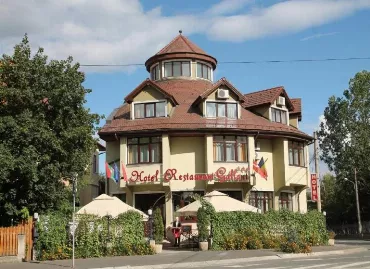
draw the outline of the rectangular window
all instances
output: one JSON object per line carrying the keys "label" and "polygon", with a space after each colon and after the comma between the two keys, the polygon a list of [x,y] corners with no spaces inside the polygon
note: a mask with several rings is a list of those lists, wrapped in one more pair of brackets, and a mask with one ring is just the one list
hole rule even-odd
{"label": "rectangular window", "polygon": [[151,79],[154,80],[158,80],[159,78],[159,65],[156,65],[156,66],[152,68],[151,75]]}
{"label": "rectangular window", "polygon": [[284,110],[273,108],[271,108],[271,119],[273,122],[277,122],[285,124],[287,124],[287,112]]}
{"label": "rectangular window", "polygon": [[286,209],[290,211],[293,211],[293,206],[292,193],[282,192],[281,191],[279,198],[279,209]]}
{"label": "rectangular window", "polygon": [[165,72],[164,76],[167,77],[174,77],[183,76],[190,77],[190,62],[188,61],[174,61],[170,62],[165,62],[164,67],[165,65]]}
{"label": "rectangular window", "polygon": [[172,63],[170,62],[166,62],[164,65],[165,70],[164,75],[166,77],[170,77],[174,76],[171,74],[173,74],[172,69]]}
{"label": "rectangular window", "polygon": [[207,111],[206,116],[209,117],[225,117],[233,119],[236,119],[238,114],[238,110],[237,103],[229,103],[211,102],[206,102],[206,107]]}
{"label": "rectangular window", "polygon": [[197,77],[206,79],[211,80],[211,67],[208,66],[208,65],[201,63],[198,62],[197,65]]}
{"label": "rectangular window", "polygon": [[146,137],[144,138],[128,138],[128,164],[145,163],[161,163],[162,150],[161,137]]}
{"label": "rectangular window", "polygon": [[246,137],[236,136],[214,136],[213,148],[214,162],[247,162],[247,142]]}
{"label": "rectangular window", "polygon": [[216,111],[216,103],[208,102],[206,102],[206,105],[207,117],[215,117],[217,116]]}
{"label": "rectangular window", "polygon": [[99,159],[98,155],[94,154],[93,157],[93,173],[99,173],[98,169],[98,165]]}
{"label": "rectangular window", "polygon": [[135,119],[145,118],[158,117],[165,117],[165,110],[166,102],[157,102],[153,103],[144,103],[134,104],[134,113]]}
{"label": "rectangular window", "polygon": [[255,207],[260,209],[262,213],[266,212],[272,209],[273,209],[273,193],[271,192],[261,192],[251,191],[249,197],[249,204]]}
{"label": "rectangular window", "polygon": [[297,142],[289,141],[288,145],[289,155],[289,165],[305,167],[305,156],[304,143],[300,142]]}

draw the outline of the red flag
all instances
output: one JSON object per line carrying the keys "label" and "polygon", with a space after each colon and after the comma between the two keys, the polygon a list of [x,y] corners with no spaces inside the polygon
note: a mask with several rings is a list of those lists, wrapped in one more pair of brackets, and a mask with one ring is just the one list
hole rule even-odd
{"label": "red flag", "polygon": [[122,180],[127,181],[128,179],[127,180],[127,175],[124,163],[125,162],[121,161],[121,179],[124,179]]}
{"label": "red flag", "polygon": [[253,163],[253,170],[259,174],[260,174],[260,167],[258,165],[256,160],[254,160]]}
{"label": "red flag", "polygon": [[106,174],[106,176],[108,179],[112,177],[111,169],[110,168],[107,162],[105,162]]}

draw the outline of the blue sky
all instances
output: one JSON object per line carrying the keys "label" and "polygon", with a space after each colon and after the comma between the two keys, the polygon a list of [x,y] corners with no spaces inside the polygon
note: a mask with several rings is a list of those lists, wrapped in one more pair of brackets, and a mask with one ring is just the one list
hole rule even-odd
{"label": "blue sky", "polygon": [[[47,0],[42,4],[25,2],[20,0],[4,0],[5,8],[0,8],[0,24],[7,27],[0,26],[0,53],[9,52],[13,46],[21,40],[23,34],[27,32],[33,48],[41,46],[51,58],[62,59],[69,55],[82,64],[119,64],[142,63],[176,36],[179,29],[183,29],[183,34],[220,61],[252,61],[364,57],[370,57],[370,0],[292,0],[288,1],[256,0],[229,0],[223,1],[209,0],[165,1],[111,0],[101,1],[95,0],[61,1]],[[334,61],[324,62],[237,64],[219,64],[216,70],[215,79],[225,77],[237,88],[244,93],[281,85],[285,87],[289,96],[302,98],[303,120],[300,124],[300,129],[310,134],[318,125],[329,97],[333,95],[340,96],[348,86],[349,79],[357,72],[365,69],[370,70],[370,59],[356,61]],[[87,106],[94,112],[108,116],[112,110],[122,104],[124,97],[148,76],[147,70],[142,66],[126,68],[82,68],[86,73],[85,87],[92,89],[92,93],[87,96]],[[15,9],[20,16],[16,17],[11,15]],[[324,172],[326,167],[322,165]]]}

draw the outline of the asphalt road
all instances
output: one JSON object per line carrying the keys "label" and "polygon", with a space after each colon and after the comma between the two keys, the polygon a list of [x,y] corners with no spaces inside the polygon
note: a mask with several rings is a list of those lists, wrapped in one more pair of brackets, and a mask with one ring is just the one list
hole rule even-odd
{"label": "asphalt road", "polygon": [[[370,250],[369,252],[365,252],[348,255],[336,256],[318,257],[314,257],[287,259],[274,260],[268,261],[269,260],[258,262],[252,262],[248,264],[231,263],[226,265],[203,267],[204,268],[220,269],[241,268],[245,268],[250,269],[254,268],[265,269],[310,269],[320,268],[343,269],[341,268],[350,269],[355,269],[359,268],[364,269],[370,269]],[[187,266],[182,268],[188,268]]]}

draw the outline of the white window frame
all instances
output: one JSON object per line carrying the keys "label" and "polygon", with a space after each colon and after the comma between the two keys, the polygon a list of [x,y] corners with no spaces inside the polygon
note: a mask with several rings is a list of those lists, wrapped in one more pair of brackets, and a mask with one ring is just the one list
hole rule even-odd
{"label": "white window frame", "polygon": [[[212,65],[211,65],[208,63],[203,61],[197,60],[194,62],[196,66],[195,67],[195,76],[198,80],[199,79],[210,81],[213,81],[214,77],[213,79],[213,70]],[[199,63],[207,65],[209,68],[210,66],[211,72],[211,80],[205,79],[207,78],[198,77],[197,70],[197,63]]]}
{"label": "white window frame", "polygon": [[[155,103],[165,102],[165,117],[168,117],[168,110],[167,112],[168,103],[167,99],[158,99],[158,100],[140,101],[135,101],[131,103],[131,119],[134,120],[135,120],[135,112],[134,110],[135,104]],[[155,118],[159,118],[157,117],[152,117]],[[139,118],[142,119],[146,119],[144,118]]]}
{"label": "white window frame", "polygon": [[154,65],[153,65],[150,70],[150,77],[152,80],[152,70],[158,66],[159,68],[158,67],[159,74],[158,79],[154,80],[155,81],[161,80],[162,75],[160,65],[159,67],[159,63],[158,63]]}
{"label": "white window frame", "polygon": [[216,103],[232,103],[237,104],[237,118],[233,119],[234,118],[230,118],[224,117],[229,120],[233,120],[240,119],[240,108],[239,110],[240,105],[238,101],[232,100],[223,101],[217,100],[208,99],[204,101],[204,113],[203,117],[211,119],[217,119],[217,117],[207,117],[207,102]]}
{"label": "white window frame", "polygon": [[[170,60],[166,60],[162,62],[161,74],[163,74],[162,78],[179,78],[177,77],[185,78],[189,78],[193,77],[192,70],[192,63],[191,59],[174,59]],[[190,66],[190,75],[189,77],[185,76],[171,76],[169,77],[165,76],[165,63],[169,63],[167,62],[189,62]]]}
{"label": "white window frame", "polygon": [[[289,120],[289,111],[285,108],[278,107],[274,105],[272,105],[271,107],[270,105],[269,112],[269,119],[271,122],[275,122],[273,121],[272,120],[272,108],[282,111],[285,111],[286,113],[286,125],[290,125]],[[284,123],[278,122],[276,123],[280,123],[282,124]]]}

